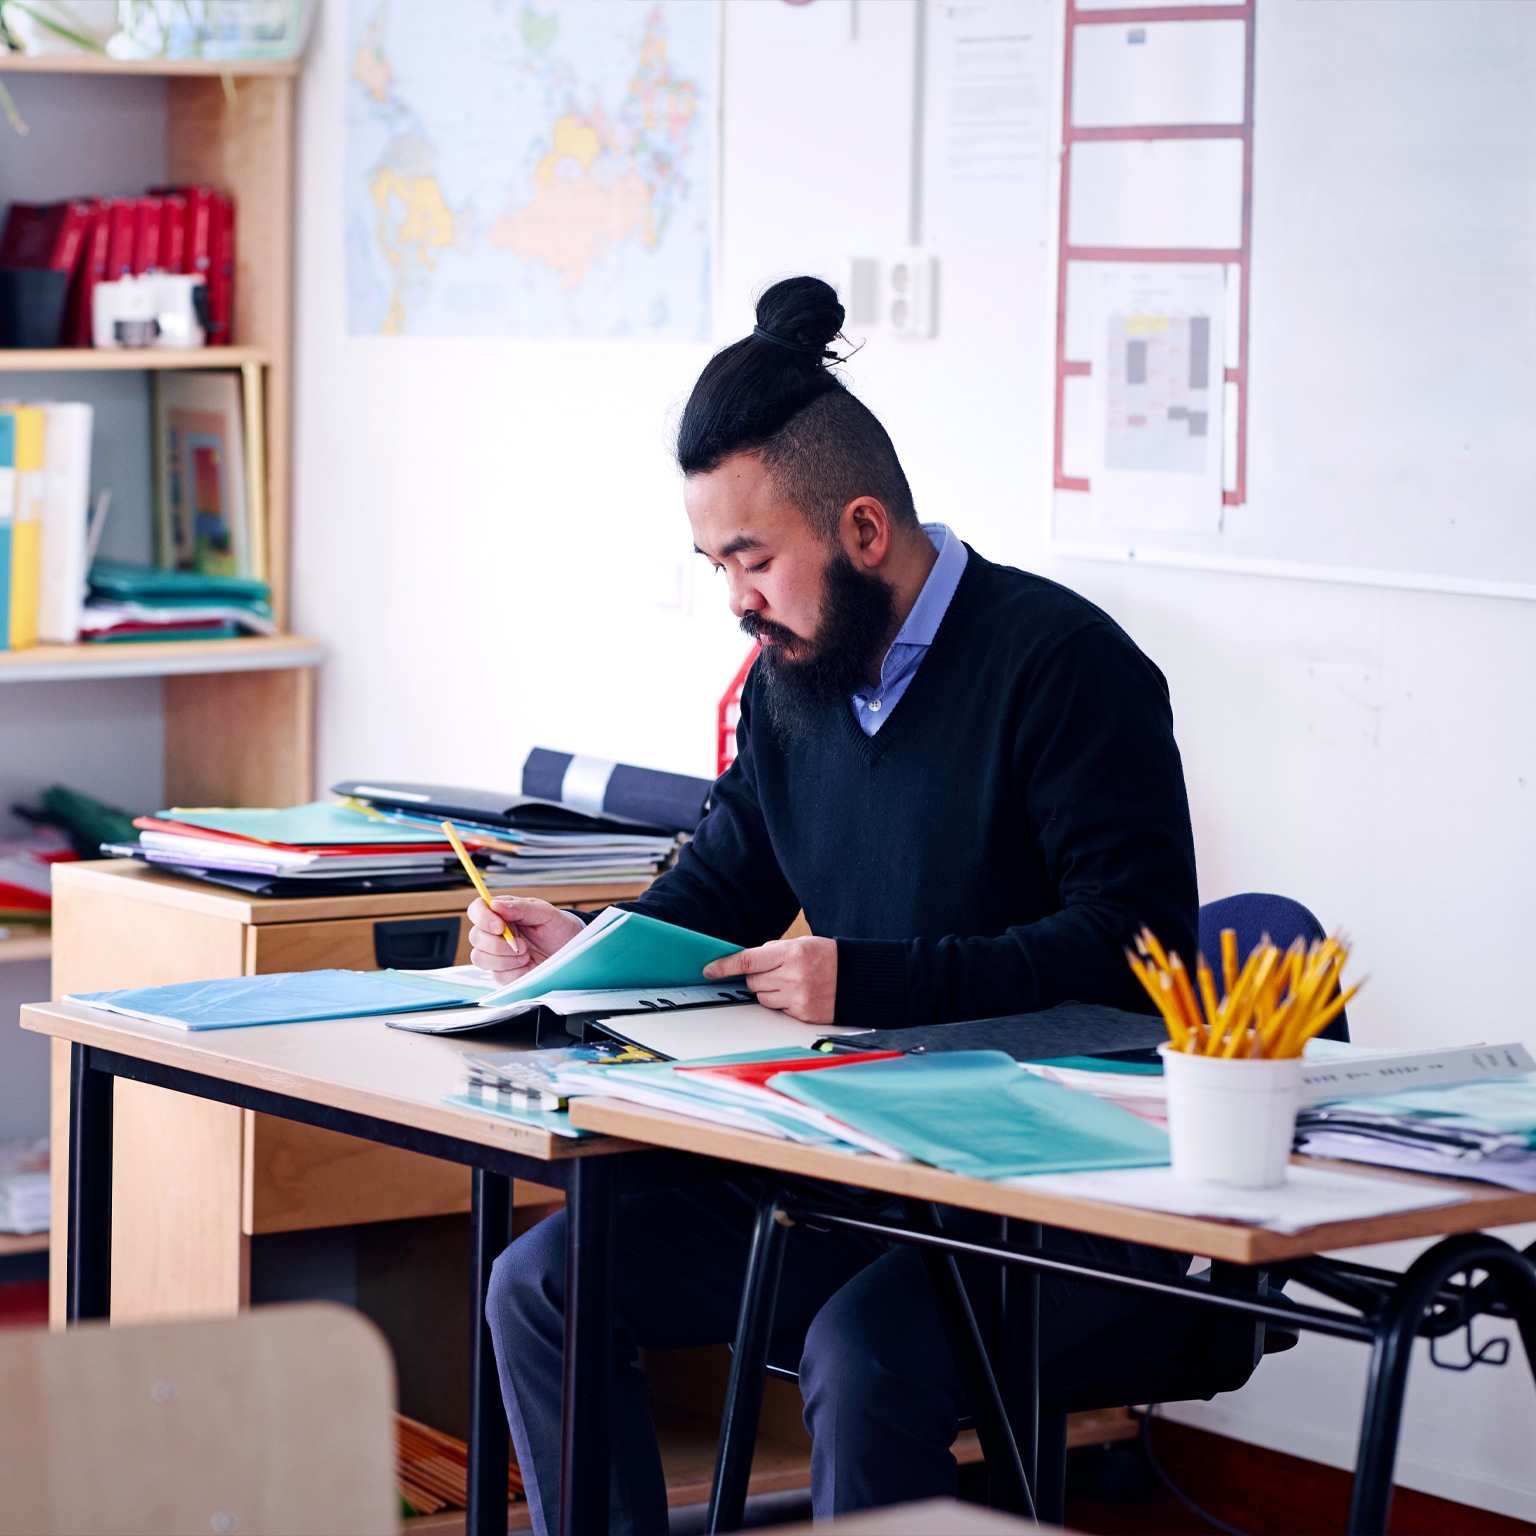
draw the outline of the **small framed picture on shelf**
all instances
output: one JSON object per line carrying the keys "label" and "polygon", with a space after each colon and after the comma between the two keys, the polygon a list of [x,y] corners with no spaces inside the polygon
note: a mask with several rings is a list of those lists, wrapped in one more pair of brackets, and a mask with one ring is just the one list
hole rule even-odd
{"label": "small framed picture on shelf", "polygon": [[244,406],[240,375],[227,371],[168,371],[155,376],[156,562],[163,568],[195,571],[205,574],[247,577],[259,574],[254,568],[244,434]]}

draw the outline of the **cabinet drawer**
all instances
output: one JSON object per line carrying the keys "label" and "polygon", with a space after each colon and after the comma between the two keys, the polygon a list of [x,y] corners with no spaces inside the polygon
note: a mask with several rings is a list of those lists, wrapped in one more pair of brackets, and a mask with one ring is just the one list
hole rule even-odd
{"label": "cabinet drawer", "polygon": [[[468,923],[464,914],[436,914],[413,918],[356,919],[252,925],[246,929],[245,974],[262,974],[332,968],[371,970],[379,968],[380,945],[387,960],[393,947],[411,968],[420,968],[422,958],[437,966],[469,964]],[[431,951],[432,931],[457,922],[457,940],[451,951],[434,955]]]}

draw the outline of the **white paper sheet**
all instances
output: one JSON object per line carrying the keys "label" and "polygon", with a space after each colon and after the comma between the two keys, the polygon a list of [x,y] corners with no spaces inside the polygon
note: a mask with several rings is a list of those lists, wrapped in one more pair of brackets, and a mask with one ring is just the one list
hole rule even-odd
{"label": "white paper sheet", "polygon": [[1172,1213],[1260,1226],[1282,1233],[1294,1233],[1316,1225],[1463,1203],[1469,1194],[1398,1181],[1293,1165],[1288,1170],[1286,1184],[1274,1190],[1248,1190],[1180,1182],[1167,1167],[1020,1177],[1004,1181],[1016,1187]]}
{"label": "white paper sheet", "polygon": [[803,1024],[780,1012],[752,1003],[675,1012],[636,1014],[598,1020],[600,1027],[607,1033],[675,1060],[685,1061],[708,1056],[799,1046],[810,1048],[828,1033],[828,1027]]}
{"label": "white paper sheet", "polygon": [[1015,249],[1042,242],[1045,235],[1052,66],[1052,12],[1049,0],[937,0],[928,12],[923,111],[922,242],[935,249]]}

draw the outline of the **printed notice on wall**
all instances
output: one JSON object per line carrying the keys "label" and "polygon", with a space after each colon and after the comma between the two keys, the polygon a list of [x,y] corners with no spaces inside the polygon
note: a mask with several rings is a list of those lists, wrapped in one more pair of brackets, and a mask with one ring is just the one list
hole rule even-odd
{"label": "printed notice on wall", "polygon": [[1217,533],[1221,527],[1224,435],[1222,430],[1225,298],[1223,269],[1218,265],[1105,265],[1099,269],[1095,356],[1092,365],[1097,405],[1096,442],[1090,481],[1095,523],[1103,530]]}
{"label": "printed notice on wall", "polygon": [[1050,84],[1052,65],[1052,11],[1049,0],[935,0],[928,12],[923,101],[924,129],[922,242],[936,249],[1000,249],[1039,245],[1045,240],[1045,206],[1048,193]]}

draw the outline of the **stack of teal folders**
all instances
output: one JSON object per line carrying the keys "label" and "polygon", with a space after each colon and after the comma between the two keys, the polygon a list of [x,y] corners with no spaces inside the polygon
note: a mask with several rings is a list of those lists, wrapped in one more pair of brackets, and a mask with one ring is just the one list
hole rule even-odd
{"label": "stack of teal folders", "polygon": [[82,611],[80,630],[82,640],[98,642],[232,638],[242,634],[275,635],[278,631],[271,606],[269,584],[255,579],[98,561],[91,566],[88,579],[90,595]]}
{"label": "stack of teal folders", "polygon": [[716,1058],[709,1061],[609,1066],[574,1064],[553,1074],[561,1096],[589,1094],[631,1101],[785,1139],[854,1148],[890,1158],[920,1161],[958,1173],[991,1180],[1028,1174],[1159,1165],[1168,1163],[1167,1133],[1117,1106],[1034,1076],[1002,1052],[985,1051],[903,1055],[885,1052],[838,1057],[808,1050]]}

